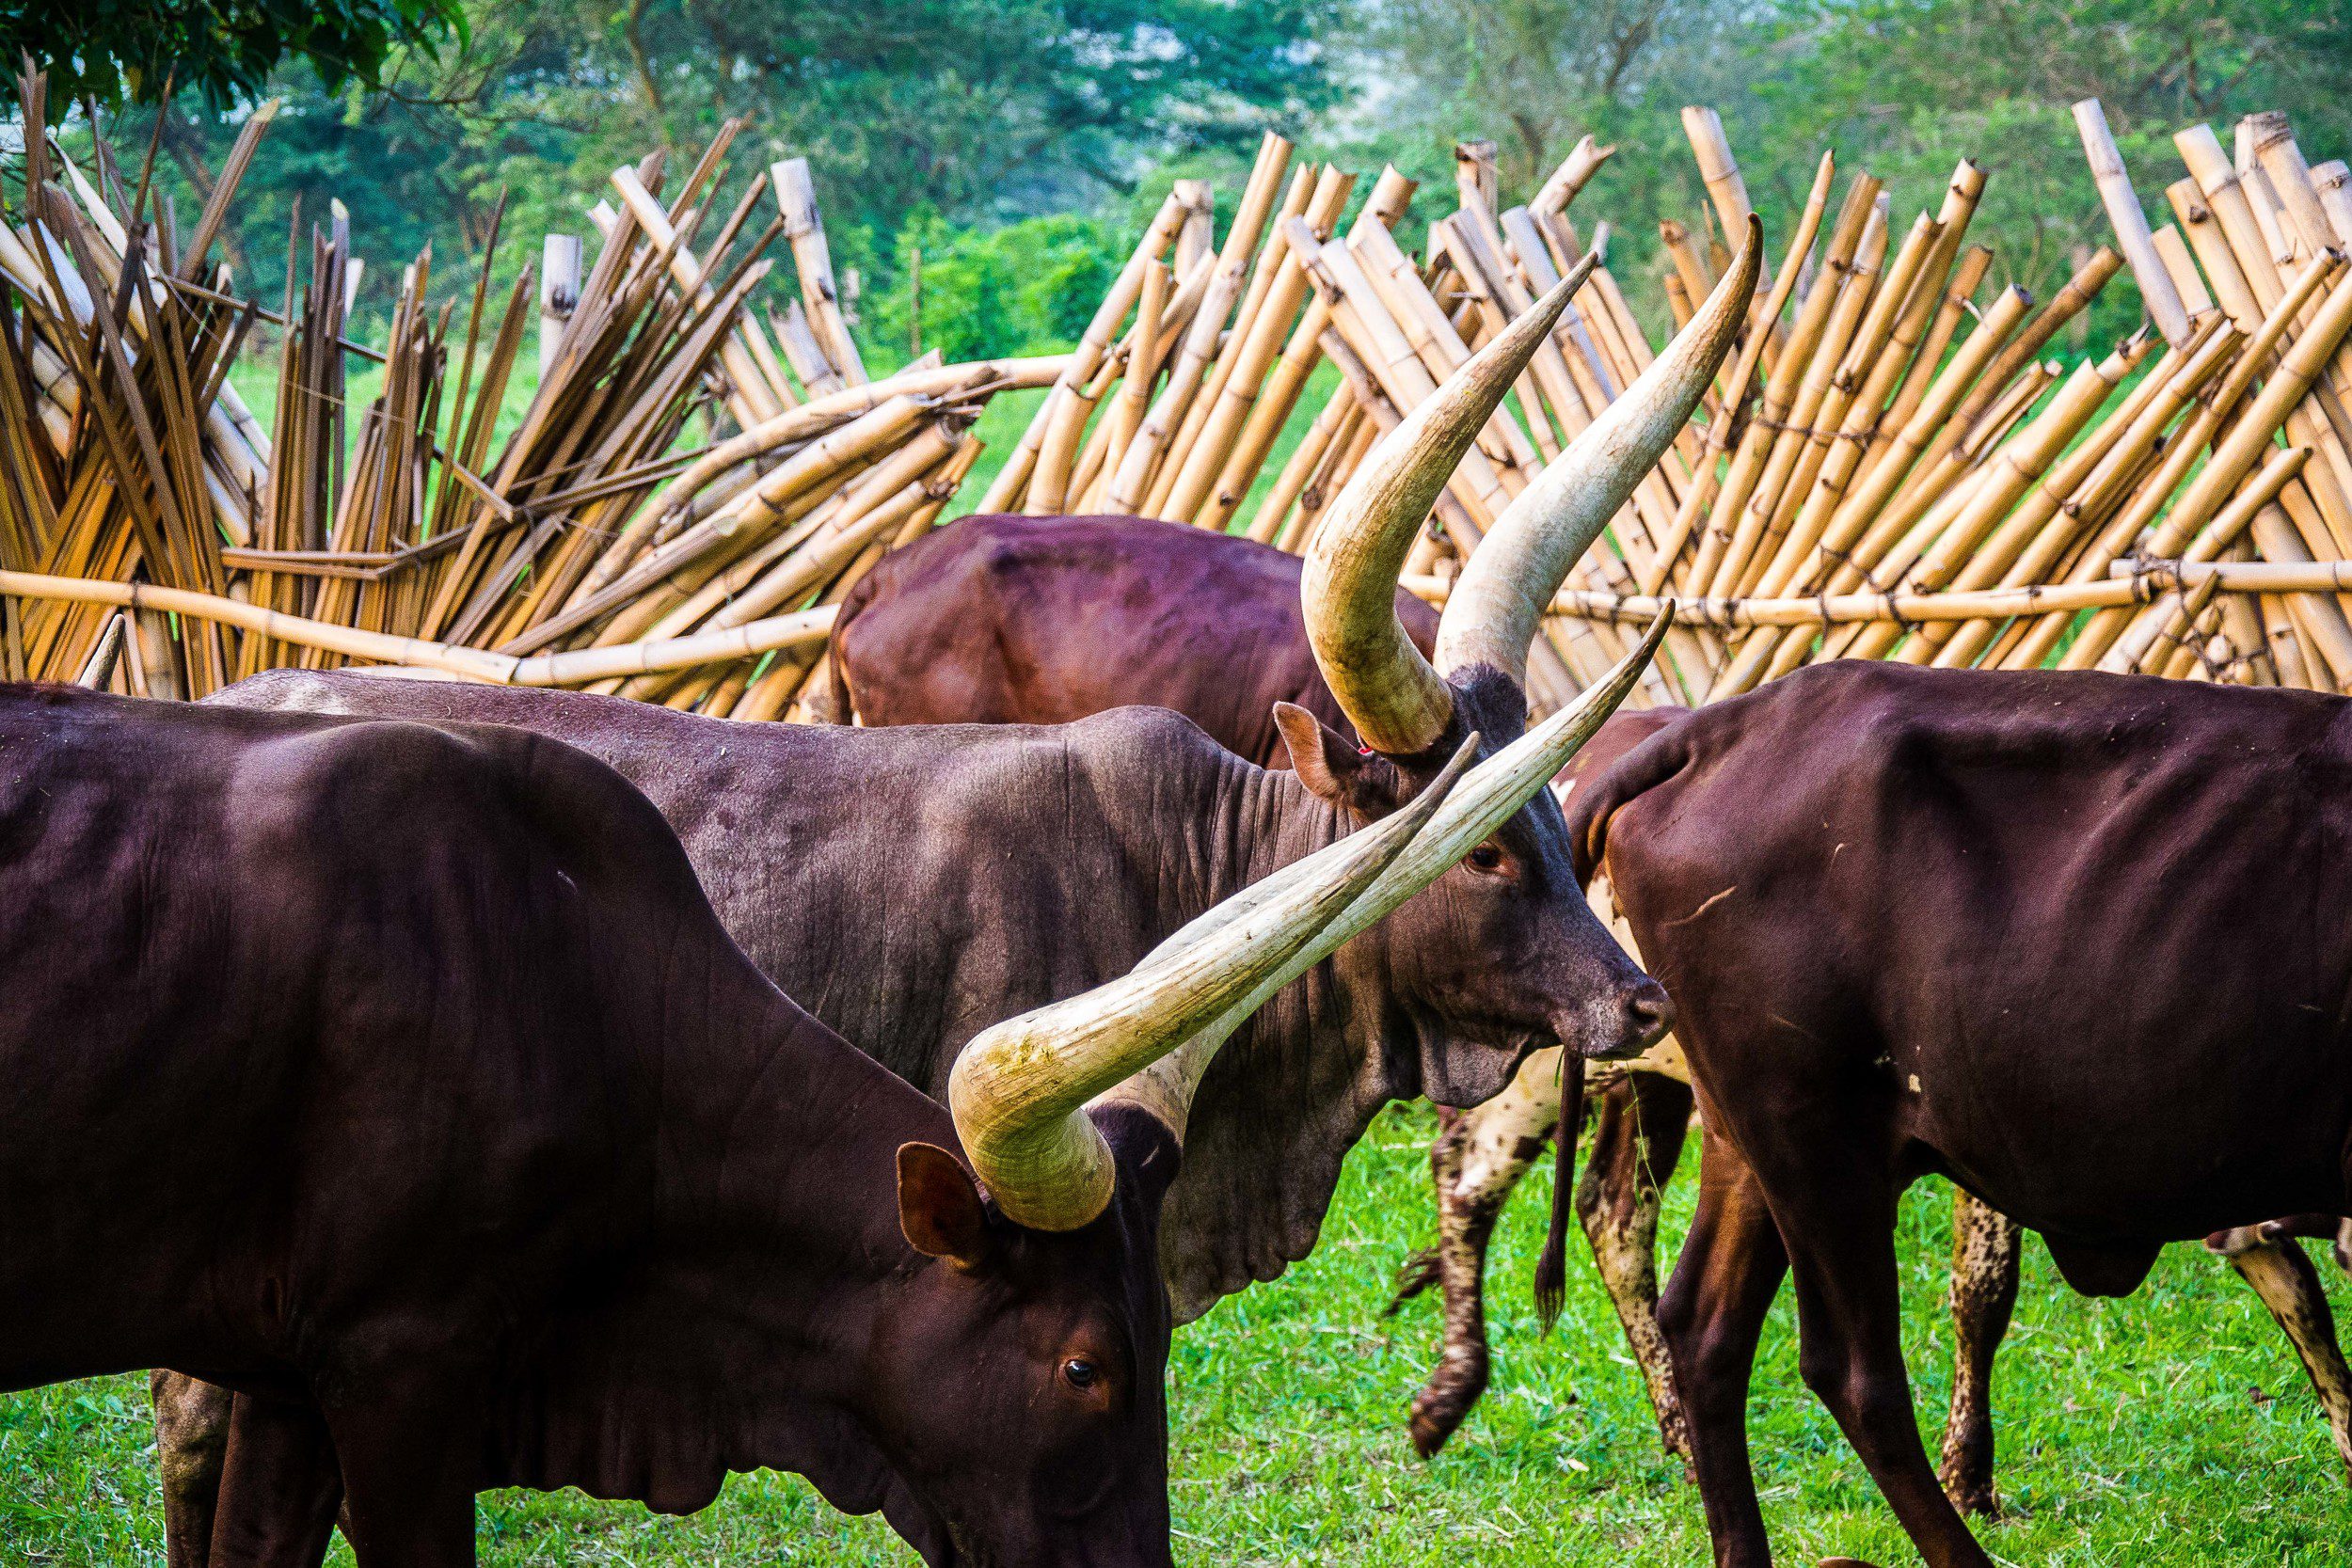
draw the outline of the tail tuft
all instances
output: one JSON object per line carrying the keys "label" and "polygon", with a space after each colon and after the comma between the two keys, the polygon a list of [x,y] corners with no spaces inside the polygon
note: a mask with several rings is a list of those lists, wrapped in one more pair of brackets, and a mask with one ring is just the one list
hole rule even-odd
{"label": "tail tuft", "polygon": [[1584,1065],[1581,1057],[1563,1053],[1559,1122],[1555,1133],[1555,1186],[1551,1200],[1546,1242],[1536,1267],[1534,1285],[1534,1299],[1543,1332],[1548,1335],[1555,1324],[1565,1302],[1565,1259],[1568,1213],[1572,1206],[1576,1142],[1581,1131]]}
{"label": "tail tuft", "polygon": [[1394,1293],[1383,1313],[1383,1317],[1394,1317],[1406,1304],[1438,1283],[1441,1275],[1440,1251],[1433,1246],[1415,1253],[1400,1265],[1394,1276]]}

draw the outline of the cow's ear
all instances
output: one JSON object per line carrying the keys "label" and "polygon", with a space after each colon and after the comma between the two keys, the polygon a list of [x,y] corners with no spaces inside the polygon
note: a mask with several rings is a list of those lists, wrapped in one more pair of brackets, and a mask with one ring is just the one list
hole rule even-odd
{"label": "cow's ear", "polygon": [[960,1159],[949,1150],[924,1141],[901,1144],[897,1155],[898,1195],[901,1229],[910,1244],[926,1256],[948,1259],[961,1268],[977,1268],[986,1259],[988,1244],[984,1202],[977,1181]]}
{"label": "cow's ear", "polygon": [[1304,708],[1284,701],[1275,704],[1275,719],[1300,783],[1317,797],[1348,811],[1362,822],[1388,816],[1399,803],[1399,775],[1388,759],[1359,750]]}

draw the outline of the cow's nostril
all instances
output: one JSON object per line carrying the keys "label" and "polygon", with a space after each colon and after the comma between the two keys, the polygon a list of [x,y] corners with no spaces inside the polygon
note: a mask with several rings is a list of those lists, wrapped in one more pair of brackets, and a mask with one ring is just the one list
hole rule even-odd
{"label": "cow's nostril", "polygon": [[1628,993],[1624,1003],[1627,1032],[1645,1047],[1655,1042],[1671,1029],[1674,1020],[1674,1006],[1668,995],[1656,981],[1646,980]]}

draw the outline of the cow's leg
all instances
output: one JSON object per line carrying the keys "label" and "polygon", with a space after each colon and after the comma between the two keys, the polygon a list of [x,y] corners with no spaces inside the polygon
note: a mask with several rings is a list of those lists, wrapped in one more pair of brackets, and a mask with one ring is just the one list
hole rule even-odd
{"label": "cow's leg", "polygon": [[237,1396],[219,1493],[219,1509],[209,1568],[317,1568],[327,1551],[342,1494],[342,1475],[326,1423],[313,1404]]}
{"label": "cow's leg", "polygon": [[[1429,1152],[1434,1207],[1438,1215],[1442,1235],[1446,1199],[1461,1165],[1462,1139],[1454,1134],[1465,1113],[1440,1104],[1435,1107],[1437,1129]],[[1409,1302],[1441,1281],[1440,1247],[1433,1244],[1407,1257],[1395,1272],[1391,1298],[1382,1315],[1393,1317]]]}
{"label": "cow's leg", "polygon": [[1678,1163],[1693,1099],[1690,1086],[1661,1073],[1626,1072],[1600,1094],[1588,1163],[1575,1193],[1576,1211],[1594,1253],[1597,1269],[1646,1384],[1665,1449],[1689,1464],[1691,1453],[1687,1426],[1675,1388],[1670,1359],[1657,1323],[1656,1238],[1662,1189]]}
{"label": "cow's leg", "polygon": [[2322,1404],[2340,1457],[2352,1479],[2352,1375],[2337,1339],[2332,1315],[2315,1268],[2294,1236],[2271,1237],[2265,1226],[2223,1232],[2207,1240],[2208,1248],[2220,1252],[2256,1292],[2295,1348]]}
{"label": "cow's leg", "polygon": [[1784,1238],[1797,1291],[1802,1376],[1837,1421],[1929,1568],[1991,1568],[1992,1560],[1975,1540],[1938,1481],[1919,1434],[1900,1344],[1899,1285],[1895,1243],[1898,1191],[1867,1163],[1813,1150],[1788,1165],[1774,1187],[1772,1212]]}
{"label": "cow's leg", "polygon": [[1999,1512],[1994,1485],[1991,1388],[1995,1354],[2010,1322],[2019,1286],[2022,1231],[2013,1222],[1966,1193],[1955,1190],[1952,1276],[1949,1300],[1954,1330],[1954,1369],[1951,1402],[1942,1444],[1939,1477],[1947,1496],[1963,1511],[1994,1517]]}
{"label": "cow's leg", "polygon": [[1693,1222],[1661,1300],[1658,1316],[1688,1428],[1692,1454],[1718,1568],[1770,1568],[1770,1552],[1749,1459],[1745,1429],[1747,1399],[1758,1335],[1787,1269],[1787,1255],[1755,1178],[1742,1160],[1719,1138],[1703,1135],[1699,1196]]}
{"label": "cow's leg", "polygon": [[1534,1053],[1502,1095],[1453,1118],[1432,1146],[1431,1160],[1438,1217],[1438,1242],[1433,1253],[1400,1275],[1399,1303],[1434,1279],[1440,1287],[1445,1320],[1440,1360],[1409,1410],[1408,1430],[1416,1449],[1424,1459],[1435,1455],[1459,1426],[1487,1386],[1490,1363],[1483,1300],[1484,1271],[1494,1225],[1510,1194],[1557,1124],[1560,1104],[1559,1051],[1554,1048]]}
{"label": "cow's leg", "polygon": [[151,1379],[158,1469],[165,1513],[167,1568],[207,1568],[225,1451],[230,1430],[233,1396],[230,1391],[172,1371],[157,1369]]}
{"label": "cow's leg", "polygon": [[474,1485],[481,1455],[480,1405],[458,1386],[425,1385],[388,1378],[350,1381],[347,1398],[328,1404],[324,1415],[345,1486],[344,1527],[358,1568],[475,1568]]}

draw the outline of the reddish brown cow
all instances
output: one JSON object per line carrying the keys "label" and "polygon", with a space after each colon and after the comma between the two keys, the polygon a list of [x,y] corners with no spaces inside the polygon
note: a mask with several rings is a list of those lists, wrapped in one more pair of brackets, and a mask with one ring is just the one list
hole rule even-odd
{"label": "reddish brown cow", "polygon": [[[1290,752],[1274,717],[1279,703],[1301,707],[1353,746],[1360,738],[1314,662],[1301,600],[1301,558],[1246,539],[1140,517],[968,517],[883,559],[844,599],[830,647],[835,717],[873,726],[957,723],[1064,723],[1126,705],[1162,706],[1184,714],[1229,750],[1264,768],[1290,768]],[[1423,656],[1435,649],[1439,616],[1426,603],[1400,590],[1392,595],[1397,622]]]}

